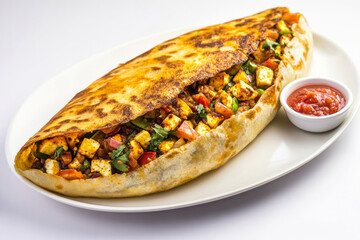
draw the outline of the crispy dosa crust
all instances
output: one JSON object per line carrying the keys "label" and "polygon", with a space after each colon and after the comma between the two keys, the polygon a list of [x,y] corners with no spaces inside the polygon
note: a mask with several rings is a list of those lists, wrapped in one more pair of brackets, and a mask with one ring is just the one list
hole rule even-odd
{"label": "crispy dosa crust", "polygon": [[[172,150],[153,161],[132,172],[91,179],[67,180],[59,176],[46,174],[36,169],[30,169],[29,154],[34,143],[39,140],[72,132],[85,132],[124,123],[175,99],[182,89],[193,82],[211,77],[222,71],[247,60],[247,55],[253,52],[264,37],[264,32],[278,22],[286,8],[274,8],[249,17],[205,28],[188,33],[159,45],[138,57],[115,69],[79,93],[34,136],[25,145],[17,155],[15,162],[16,170],[36,184],[55,192],[70,196],[82,196],[107,198],[137,196],[167,190],[180,185],[224,164],[253,140],[274,117],[279,107],[279,96],[282,89],[287,83],[304,75],[308,70],[313,44],[311,31],[303,16],[299,22],[293,25],[294,37],[285,49],[283,60],[278,67],[274,85],[267,89],[254,108],[242,113],[238,113],[225,121],[219,127],[180,147]],[[83,108],[86,101],[94,104],[89,107]],[[133,96],[144,96],[142,99]],[[90,119],[78,123],[82,119]]]}

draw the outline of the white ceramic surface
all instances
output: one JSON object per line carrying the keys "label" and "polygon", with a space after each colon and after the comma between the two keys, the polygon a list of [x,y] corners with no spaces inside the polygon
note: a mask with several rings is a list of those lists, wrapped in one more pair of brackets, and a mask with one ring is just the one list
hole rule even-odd
{"label": "white ceramic surface", "polygon": [[[280,100],[283,107],[290,121],[297,127],[306,131],[313,132],[323,132],[328,131],[333,129],[339,125],[344,121],[353,101],[352,93],[350,89],[343,83],[337,80],[321,77],[305,77],[292,82],[285,87],[281,93]],[[287,100],[290,94],[295,91],[295,90],[308,85],[325,85],[333,87],[343,93],[346,100],[346,105],[340,111],[330,115],[324,116],[313,116],[299,113],[294,110],[287,104]]]}
{"label": "white ceramic surface", "polygon": [[169,191],[141,197],[118,199],[75,198],[61,196],[45,190],[33,184],[16,173],[13,166],[13,160],[20,147],[65,104],[74,94],[117,65],[145,51],[154,45],[187,31],[183,30],[157,35],[129,43],[110,50],[82,62],[65,71],[47,82],[31,95],[19,110],[8,130],[6,142],[6,153],[9,164],[12,170],[22,181],[35,190],[51,198],[63,203],[78,207],[101,211],[124,212],[140,212],[164,210],[190,206],[225,198],[251,189],[266,183],[284,175],[301,166],[312,159],[334,142],[348,125],[353,117],[359,105],[359,84],[356,69],[348,56],[339,46],[321,35],[314,34],[314,54],[309,74],[325,76],[343,80],[345,84],[351,88],[354,96],[354,102],[345,120],[338,128],[325,133],[315,134],[302,131],[293,126],[287,119],[282,109],[272,123],[247,147],[225,165],[217,170],[206,174],[184,185]]}

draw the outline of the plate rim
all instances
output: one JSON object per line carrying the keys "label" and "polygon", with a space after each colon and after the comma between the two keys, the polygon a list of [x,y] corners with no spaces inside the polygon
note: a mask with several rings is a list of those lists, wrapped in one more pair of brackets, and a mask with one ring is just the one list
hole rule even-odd
{"label": "plate rim", "polygon": [[[165,34],[169,35],[178,33],[179,32],[184,33],[200,27],[190,27],[167,31],[163,31],[130,41],[124,43],[93,55],[67,68],[43,83],[26,98],[13,117],[7,129],[5,141],[5,153],[8,165],[11,170],[19,180],[32,189],[58,202],[72,206],[90,210],[106,212],[119,212],[128,213],[151,212],[162,211],[182,208],[199,205],[224,199],[250,190],[259,187],[275,180],[301,167],[313,159],[325,150],[342,134],[352,121],[358,111],[360,104],[360,84],[358,84],[357,89],[358,94],[354,99],[353,103],[345,121],[340,126],[335,129],[336,133],[332,136],[316,151],[315,151],[307,157],[282,171],[267,178],[253,183],[244,188],[236,189],[212,196],[190,201],[180,203],[141,207],[137,206],[124,207],[100,205],[92,203],[82,202],[75,199],[71,199],[66,196],[61,195],[42,188],[27,179],[16,172],[13,163],[14,160],[10,158],[10,135],[14,126],[14,122],[17,118],[25,102],[26,102],[44,87],[63,75],[80,65],[90,62],[94,59],[107,54],[118,49],[134,43],[161,36]],[[354,79],[359,79],[359,74],[353,58],[346,49],[342,48],[340,44],[330,38],[312,30],[313,38],[322,38],[334,45],[348,58],[355,73]]]}

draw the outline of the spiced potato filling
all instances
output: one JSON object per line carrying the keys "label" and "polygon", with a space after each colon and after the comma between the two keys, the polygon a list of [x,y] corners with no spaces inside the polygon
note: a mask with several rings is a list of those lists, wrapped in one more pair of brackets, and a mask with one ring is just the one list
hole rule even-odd
{"label": "spiced potato filling", "polygon": [[300,15],[287,13],[283,15],[283,19],[266,32],[267,36],[265,40],[259,43],[257,50],[251,54],[246,62],[235,66],[209,79],[201,80],[185,88],[171,104],[154,110],[127,123],[106,129],[98,130],[84,134],[76,133],[38,141],[32,153],[35,159],[32,165],[32,169],[39,169],[46,173],[61,176],[68,180],[92,178],[114,174],[120,174],[134,170],[152,161],[161,155],[166,153],[172,149],[179,147],[218,127],[224,121],[239,112],[243,112],[253,108],[265,90],[272,85],[277,73],[277,69],[287,44],[292,38],[291,24],[299,20]]}

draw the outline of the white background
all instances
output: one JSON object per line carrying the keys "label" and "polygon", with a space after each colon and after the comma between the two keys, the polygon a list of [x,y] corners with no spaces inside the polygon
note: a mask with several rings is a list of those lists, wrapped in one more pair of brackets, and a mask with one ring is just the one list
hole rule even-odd
{"label": "white background", "polygon": [[228,1],[224,0],[212,1],[68,1],[0,1],[0,150],[0,239],[26,239],[180,239],[360,239],[360,150],[358,136],[360,132],[360,114],[356,115],[349,127],[331,147],[305,166],[275,181],[253,190],[227,199],[189,208],[161,212],[136,214],[104,213],[75,208],[54,201],[32,190],[19,181],[10,170],[5,160],[4,145],[7,128],[17,110],[31,93],[50,78],[76,63],[98,53],[123,43],[156,33],[198,25],[210,25],[249,15],[274,6],[288,6],[294,12],[302,12],[314,30],[338,42],[352,55],[358,65],[360,53],[359,3],[355,1],[280,1]]}

